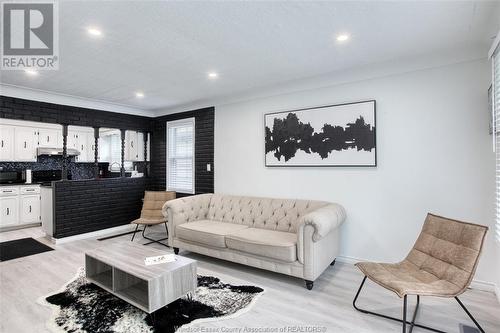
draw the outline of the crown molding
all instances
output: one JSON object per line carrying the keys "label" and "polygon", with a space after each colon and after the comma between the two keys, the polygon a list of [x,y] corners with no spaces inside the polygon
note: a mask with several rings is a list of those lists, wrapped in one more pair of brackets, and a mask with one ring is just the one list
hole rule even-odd
{"label": "crown molding", "polygon": [[125,105],[99,100],[63,94],[56,93],[48,91],[28,88],[9,84],[0,84],[0,95],[43,102],[86,108],[101,111],[115,112],[119,113],[150,117],[154,117],[155,113],[152,111],[135,108]]}

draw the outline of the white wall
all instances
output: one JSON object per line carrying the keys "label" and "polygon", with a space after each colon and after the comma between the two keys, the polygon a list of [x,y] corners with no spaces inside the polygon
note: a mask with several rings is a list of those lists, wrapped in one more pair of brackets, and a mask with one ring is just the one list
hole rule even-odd
{"label": "white wall", "polygon": [[[347,209],[348,219],[341,229],[342,238],[341,255],[349,257],[385,261],[396,261],[402,259],[413,245],[427,212],[431,212],[454,218],[494,226],[494,160],[488,128],[487,91],[491,77],[489,64],[485,59],[374,79],[241,102],[216,106],[215,189],[219,193],[292,198],[318,199],[341,203]],[[370,99],[377,101],[377,132],[378,168],[265,168],[264,163],[264,138],[263,117],[264,113]],[[494,259],[493,232],[490,232],[476,279],[491,282],[495,281],[493,268],[497,265]]]}

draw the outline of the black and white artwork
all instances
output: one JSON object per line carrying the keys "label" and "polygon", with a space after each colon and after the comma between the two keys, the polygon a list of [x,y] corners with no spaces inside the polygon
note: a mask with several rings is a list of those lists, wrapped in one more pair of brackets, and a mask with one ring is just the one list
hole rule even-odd
{"label": "black and white artwork", "polygon": [[265,164],[270,167],[281,166],[376,166],[376,105],[375,100],[327,106],[268,114],[265,115]]}

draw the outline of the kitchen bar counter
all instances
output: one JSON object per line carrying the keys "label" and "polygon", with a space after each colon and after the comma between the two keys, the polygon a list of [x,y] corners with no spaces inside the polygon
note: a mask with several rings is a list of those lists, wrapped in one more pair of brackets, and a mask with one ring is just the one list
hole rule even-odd
{"label": "kitchen bar counter", "polygon": [[56,181],[52,183],[54,204],[53,237],[57,239],[106,229],[126,225],[140,216],[144,191],[150,188],[150,178],[144,177],[137,178],[125,177],[118,178],[108,178],[81,180],[74,180]]}

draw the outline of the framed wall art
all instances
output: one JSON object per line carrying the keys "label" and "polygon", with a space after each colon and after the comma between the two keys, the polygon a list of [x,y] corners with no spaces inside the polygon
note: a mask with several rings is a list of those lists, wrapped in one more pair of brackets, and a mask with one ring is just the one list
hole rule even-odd
{"label": "framed wall art", "polygon": [[265,165],[269,167],[312,166],[367,167],[373,167],[377,165],[376,154],[376,104],[375,100],[316,107],[289,111],[265,114]]}

